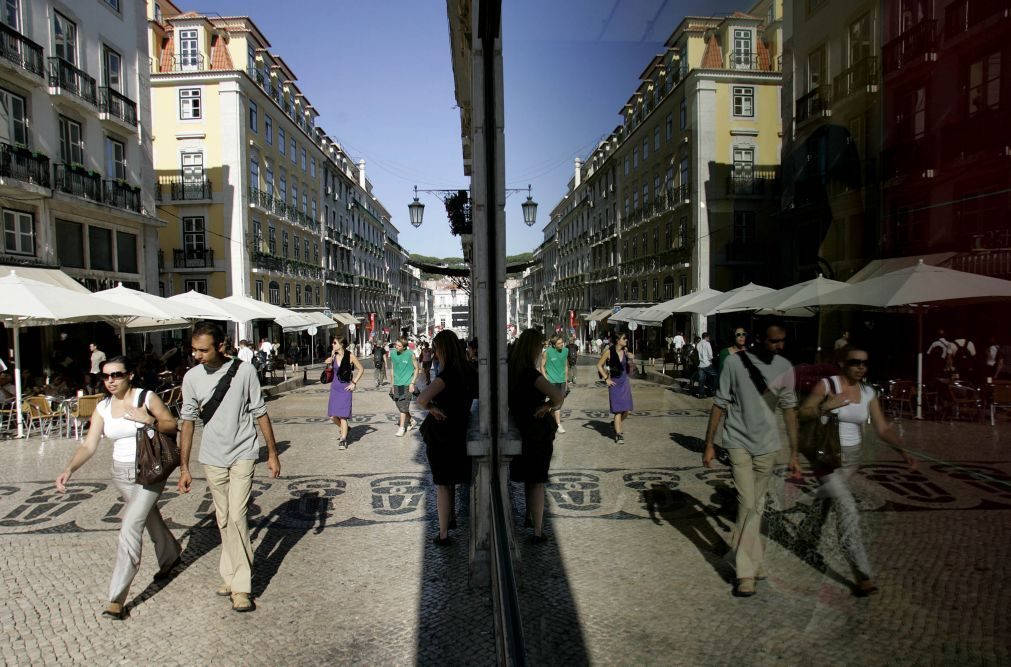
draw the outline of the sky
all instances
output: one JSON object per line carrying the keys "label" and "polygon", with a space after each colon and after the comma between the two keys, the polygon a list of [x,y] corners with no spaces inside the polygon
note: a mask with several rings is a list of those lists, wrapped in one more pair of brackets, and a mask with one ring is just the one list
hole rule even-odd
{"label": "sky", "polygon": [[[459,111],[456,106],[445,0],[298,0],[287,5],[265,0],[204,0],[197,6],[178,0],[179,8],[213,14],[250,16],[297,76],[299,87],[321,114],[317,123],[356,160],[364,158],[374,194],[390,213],[403,247],[415,253],[440,257],[461,256],[459,239],[451,236],[440,199],[434,194],[419,195],[426,207],[424,224],[417,230],[408,223],[407,206],[413,198],[413,189],[466,189],[469,183],[463,172]],[[533,199],[539,204],[536,224],[529,228],[522,222],[521,206],[526,192],[513,194],[507,198],[507,254],[530,252],[541,243],[550,212],[564,196],[576,156],[583,158],[620,123],[619,111],[638,86],[638,76],[684,16],[713,14],[713,3],[696,0],[503,0],[503,54],[507,188],[532,188]],[[726,0],[717,14],[746,8],[749,3]]]}

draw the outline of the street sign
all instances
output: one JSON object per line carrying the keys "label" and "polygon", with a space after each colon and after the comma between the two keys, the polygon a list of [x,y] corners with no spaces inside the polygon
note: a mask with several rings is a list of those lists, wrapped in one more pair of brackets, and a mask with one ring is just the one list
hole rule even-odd
{"label": "street sign", "polygon": [[628,328],[633,332],[637,330],[638,326],[638,324],[634,321],[629,321],[628,324]]}
{"label": "street sign", "polygon": [[351,336],[354,336],[356,329],[356,325],[352,323],[353,324],[348,324],[347,328],[348,332]]}
{"label": "street sign", "polygon": [[308,336],[309,335],[312,337],[316,336],[318,331],[315,326],[312,326],[307,329]]}

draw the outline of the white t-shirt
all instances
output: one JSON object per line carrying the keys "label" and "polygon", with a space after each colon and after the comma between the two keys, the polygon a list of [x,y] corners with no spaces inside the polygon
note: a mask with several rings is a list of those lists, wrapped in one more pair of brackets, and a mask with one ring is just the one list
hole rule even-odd
{"label": "white t-shirt", "polygon": [[269,341],[265,341],[261,343],[259,350],[268,356],[273,352],[273,346]]}
{"label": "white t-shirt", "polygon": [[[838,417],[840,445],[844,447],[860,445],[862,441],[863,426],[869,420],[869,403],[875,398],[875,392],[873,388],[865,384],[860,384],[860,391],[861,398],[859,403],[851,403],[831,411]],[[832,378],[836,394],[841,391],[841,378],[836,376]],[[828,383],[827,378],[822,381]]]}
{"label": "white t-shirt", "polygon": [[254,353],[252,349],[248,347],[240,346],[237,355],[240,360],[247,363],[251,363],[254,357]]}
{"label": "white t-shirt", "polygon": [[[100,401],[96,409],[103,419],[104,424],[103,435],[113,441],[113,461],[123,463],[133,463],[136,459],[136,430],[144,424],[130,420],[125,417],[114,418],[111,414],[112,401],[110,397]],[[132,388],[128,397],[129,405],[136,405],[141,389]],[[150,407],[150,391],[145,398],[145,407]]]}
{"label": "white t-shirt", "polygon": [[673,343],[676,350],[679,351],[681,350],[685,343],[684,337],[679,334],[673,338]]}
{"label": "white t-shirt", "polygon": [[703,339],[698,345],[699,361],[699,368],[705,368],[711,366],[713,359],[713,351],[711,345],[707,339]]}

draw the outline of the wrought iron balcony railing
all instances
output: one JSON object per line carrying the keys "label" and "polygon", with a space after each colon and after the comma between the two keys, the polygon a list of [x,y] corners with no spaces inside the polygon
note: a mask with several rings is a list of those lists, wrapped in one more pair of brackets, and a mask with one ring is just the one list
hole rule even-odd
{"label": "wrought iron balcony railing", "polygon": [[103,202],[110,206],[139,213],[142,211],[140,193],[141,195],[141,189],[118,180],[105,180],[103,191]]}
{"label": "wrought iron balcony railing", "polygon": [[173,249],[173,264],[175,268],[204,268],[213,267],[214,263],[214,256],[213,249],[207,248],[198,249],[190,248],[184,249]]}
{"label": "wrought iron balcony railing", "polygon": [[908,29],[900,35],[883,46],[882,50],[883,60],[883,69],[886,74],[896,72],[904,67],[908,67],[918,62],[935,60],[938,42],[937,19],[925,19]]}
{"label": "wrought iron balcony railing", "polygon": [[49,85],[71,93],[89,103],[97,106],[98,102],[97,93],[97,88],[95,79],[82,70],[62,58],[56,57],[49,57]]}
{"label": "wrought iron balcony railing", "polygon": [[5,24],[0,23],[0,57],[31,73],[43,78],[45,77],[45,73],[42,47]]}
{"label": "wrought iron balcony railing", "polygon": [[957,0],[947,6],[945,10],[945,38],[950,39],[970,30],[991,17],[1000,16],[1005,20],[1011,18],[1011,0]]}
{"label": "wrought iron balcony railing", "polygon": [[830,88],[826,85],[816,87],[809,92],[798,99],[796,103],[795,116],[795,122],[799,124],[813,118],[831,115],[831,101]]}
{"label": "wrought iron balcony railing", "polygon": [[172,58],[170,62],[161,66],[160,71],[165,72],[205,71],[205,60],[202,54],[188,54],[186,55],[177,55]]}
{"label": "wrought iron balcony railing", "polygon": [[178,177],[161,177],[158,182],[157,193],[159,201],[163,201],[167,199],[171,201],[202,200],[212,199],[212,184],[206,177],[192,178],[180,176]]}
{"label": "wrought iron balcony railing", "polygon": [[833,99],[837,102],[849,96],[862,91],[867,92],[876,92],[878,83],[878,60],[876,56],[868,56],[842,72],[833,79]]}
{"label": "wrought iron balcony railing", "polygon": [[97,202],[102,202],[102,180],[100,174],[94,172],[90,172],[83,167],[58,163],[53,166],[54,174],[54,189],[69,194],[85,198]]}
{"label": "wrought iron balcony railing", "polygon": [[727,177],[726,191],[728,195],[765,196],[776,196],[779,191],[779,180],[777,170],[768,168],[754,168],[749,170],[733,171]]}
{"label": "wrought iron balcony railing", "polygon": [[136,103],[121,93],[109,87],[101,87],[99,90],[99,105],[100,111],[120,119],[129,124],[135,126],[137,125],[137,108]]}
{"label": "wrought iron balcony railing", "polygon": [[48,157],[34,152],[24,147],[13,146],[5,143],[0,143],[0,176],[14,179],[48,188],[51,184],[49,166],[50,162]]}
{"label": "wrought iron balcony railing", "polygon": [[748,51],[742,52],[732,51],[727,54],[725,66],[728,69],[743,71],[780,71],[779,61],[773,61],[767,57],[764,63],[759,55],[753,52]]}

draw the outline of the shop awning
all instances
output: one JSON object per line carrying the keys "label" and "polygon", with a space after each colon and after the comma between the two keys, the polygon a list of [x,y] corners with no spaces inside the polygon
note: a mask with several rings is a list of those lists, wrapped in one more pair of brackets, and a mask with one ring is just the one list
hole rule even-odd
{"label": "shop awning", "polygon": [[344,325],[355,324],[355,325],[359,324],[359,319],[349,313],[343,312],[333,313],[333,320]]}
{"label": "shop awning", "polygon": [[600,322],[606,319],[612,315],[612,309],[608,308],[600,308],[588,314],[585,318],[586,321],[596,321]]}

